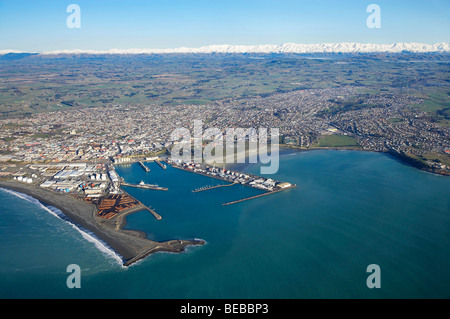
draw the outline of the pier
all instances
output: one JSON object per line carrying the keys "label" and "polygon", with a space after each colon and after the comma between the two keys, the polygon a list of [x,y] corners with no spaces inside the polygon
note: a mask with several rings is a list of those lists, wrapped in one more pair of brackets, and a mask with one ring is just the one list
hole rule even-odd
{"label": "pier", "polygon": [[150,169],[148,167],[143,164],[144,163],[140,161],[138,162],[139,164],[146,172],[150,172]]}
{"label": "pier", "polygon": [[132,184],[124,182],[123,183],[122,181],[121,186],[126,186],[138,188],[149,189],[164,191],[167,191],[168,189],[168,188],[157,186],[159,185],[147,184]]}
{"label": "pier", "polygon": [[213,186],[207,186],[193,190],[191,191],[194,193],[200,192],[212,189],[223,187],[234,186],[232,185],[239,184],[236,182],[234,182],[230,184],[221,184]]}
{"label": "pier", "polygon": [[166,169],[167,168],[165,164],[161,163],[161,161],[157,159],[157,160],[154,161],[163,169]]}

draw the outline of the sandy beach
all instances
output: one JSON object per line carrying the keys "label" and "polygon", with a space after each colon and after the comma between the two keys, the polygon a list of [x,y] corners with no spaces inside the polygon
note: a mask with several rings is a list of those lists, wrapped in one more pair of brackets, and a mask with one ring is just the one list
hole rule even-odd
{"label": "sandy beach", "polygon": [[197,240],[174,240],[163,242],[158,242],[147,239],[143,233],[131,230],[124,230],[122,229],[125,224],[125,215],[142,210],[138,208],[127,212],[118,218],[118,223],[105,220],[96,216],[96,207],[92,204],[84,202],[69,195],[60,194],[32,185],[14,181],[0,180],[0,187],[9,189],[26,194],[38,200],[43,203],[53,206],[59,209],[73,222],[92,232],[99,238],[105,242],[121,256],[123,261],[123,266],[128,266],[137,261],[153,253],[160,251],[174,252],[178,253],[184,251],[185,246],[194,245],[202,245],[205,241]]}

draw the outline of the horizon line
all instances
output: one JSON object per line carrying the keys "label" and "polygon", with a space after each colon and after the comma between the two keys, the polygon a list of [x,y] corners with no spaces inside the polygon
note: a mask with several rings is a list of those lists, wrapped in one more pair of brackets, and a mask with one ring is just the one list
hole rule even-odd
{"label": "horizon line", "polygon": [[38,51],[7,49],[0,49],[0,55],[5,55],[10,53],[17,54],[23,53],[49,55],[66,54],[153,54],[176,53],[350,53],[403,52],[450,52],[450,42],[444,41],[430,44],[417,42],[398,42],[378,44],[374,43],[346,42],[336,42],[316,43],[306,44],[289,42],[280,44],[262,44],[252,45],[240,44],[236,45],[224,44],[214,44],[197,47],[188,47],[184,46],[173,48],[158,49],[142,48],[133,48],[123,49],[113,48],[104,50],[90,49],[63,49]]}

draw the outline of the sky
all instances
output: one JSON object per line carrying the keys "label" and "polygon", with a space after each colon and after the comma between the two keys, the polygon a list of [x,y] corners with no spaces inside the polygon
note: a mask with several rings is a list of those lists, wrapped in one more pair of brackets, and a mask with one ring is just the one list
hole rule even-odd
{"label": "sky", "polygon": [[[197,47],[215,44],[246,45],[296,43],[333,43],[350,42],[388,44],[398,42],[414,42],[427,43],[450,42],[450,0],[258,0],[68,0],[0,0],[0,50],[17,50],[35,52],[68,49],[100,50],[141,48],[158,49],[185,47]],[[377,4],[380,9],[380,28],[368,28],[366,21],[371,13],[366,11],[368,4]],[[77,4],[80,9],[80,28],[68,28],[67,19],[72,13],[65,11],[70,4]]]}

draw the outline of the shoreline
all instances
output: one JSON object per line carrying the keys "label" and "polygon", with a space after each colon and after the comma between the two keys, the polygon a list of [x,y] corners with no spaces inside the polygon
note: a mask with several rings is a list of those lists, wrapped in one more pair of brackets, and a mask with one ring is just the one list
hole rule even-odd
{"label": "shoreline", "polygon": [[[352,151],[365,152],[385,154],[387,156],[395,160],[404,165],[412,167],[420,171],[432,174],[438,176],[450,177],[450,172],[446,172],[441,170],[437,170],[430,167],[423,163],[408,157],[407,156],[393,151],[389,152],[363,149],[355,147],[320,147],[304,148],[299,146],[286,144],[279,144],[279,148],[280,156],[288,154],[291,152],[294,153],[298,152],[321,151],[331,150],[338,151]],[[245,173],[247,168],[256,163],[249,163],[247,160],[243,163],[228,163],[224,166],[229,169]]]}
{"label": "shoreline", "polygon": [[206,242],[202,240],[173,240],[162,242],[158,242],[145,238],[146,233],[138,231],[121,229],[127,224],[125,220],[127,215],[144,210],[142,209],[133,209],[121,216],[117,227],[112,225],[96,216],[96,207],[92,204],[88,203],[67,195],[60,194],[44,189],[34,185],[26,184],[14,181],[0,180],[0,187],[22,193],[32,197],[44,204],[52,206],[58,209],[73,223],[80,226],[96,235],[99,239],[103,241],[122,258],[122,266],[129,266],[137,261],[146,257],[151,254],[161,251],[177,253],[183,252],[187,246],[194,245],[202,245]]}
{"label": "shoreline", "polygon": [[379,153],[387,155],[405,165],[410,166],[422,171],[434,174],[440,176],[450,176],[450,173],[443,172],[439,170],[436,170],[417,160],[410,158],[403,154],[392,151],[380,151],[363,149],[355,147],[319,147],[303,148],[299,146],[284,144],[280,144],[280,149],[287,149],[299,152],[307,151],[328,150],[332,150],[341,151],[339,150],[351,151],[368,152]]}

